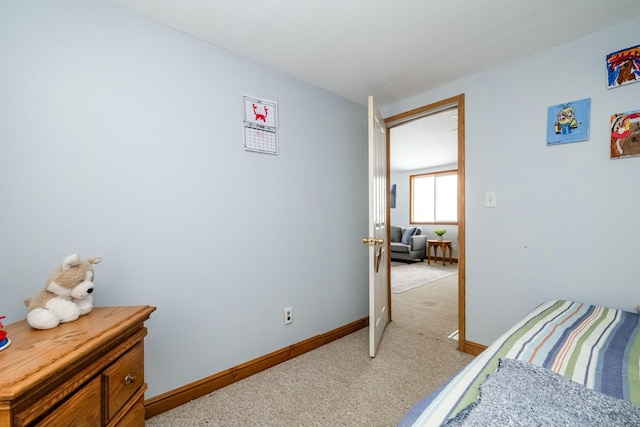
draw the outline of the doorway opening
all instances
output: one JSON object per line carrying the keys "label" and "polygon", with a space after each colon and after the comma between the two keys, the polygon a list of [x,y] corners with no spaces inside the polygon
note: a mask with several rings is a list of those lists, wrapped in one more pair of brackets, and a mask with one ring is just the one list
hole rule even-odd
{"label": "doorway opening", "polygon": [[[386,127],[391,130],[387,133],[387,151],[389,155],[391,148],[391,136],[394,127],[398,127],[431,116],[442,114],[448,114],[452,111],[457,111],[457,149],[456,158],[458,175],[457,180],[457,232],[458,288],[457,296],[458,326],[458,350],[466,351],[465,311],[465,291],[466,287],[465,262],[465,198],[464,125],[464,93],[456,96],[417,108],[385,119]],[[391,187],[390,166],[387,164],[387,176],[388,190],[387,201],[392,199]],[[388,294],[389,304],[389,315],[392,320],[391,291],[391,266],[389,266],[389,290]],[[387,224],[393,225],[391,221],[391,210],[390,203],[387,203]],[[429,234],[430,228],[422,227]],[[397,196],[394,191],[394,201]]]}

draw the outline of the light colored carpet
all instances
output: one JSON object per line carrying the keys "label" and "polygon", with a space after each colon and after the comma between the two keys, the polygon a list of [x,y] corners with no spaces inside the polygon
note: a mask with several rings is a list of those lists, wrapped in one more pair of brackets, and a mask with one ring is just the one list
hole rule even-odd
{"label": "light colored carpet", "polygon": [[147,420],[146,427],[176,426],[241,427],[265,426],[284,427],[318,426],[327,427],[378,427],[395,426],[409,409],[418,401],[439,386],[474,358],[457,350],[457,342],[446,337],[457,328],[457,274],[427,286],[392,295],[392,307],[393,321],[387,326],[376,357],[372,359],[368,356],[368,327],[255,375]]}
{"label": "light colored carpet", "polygon": [[420,262],[414,262],[409,264],[402,262],[391,261],[391,293],[400,293],[416,287],[421,286],[452,275],[457,273],[457,264],[448,264],[444,266],[440,263],[433,261],[428,265],[426,261]]}

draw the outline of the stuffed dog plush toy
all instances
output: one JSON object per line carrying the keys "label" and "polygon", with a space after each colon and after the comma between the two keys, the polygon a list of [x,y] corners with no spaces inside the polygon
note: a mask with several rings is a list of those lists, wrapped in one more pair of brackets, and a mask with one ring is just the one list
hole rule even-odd
{"label": "stuffed dog plush toy", "polygon": [[61,323],[70,322],[91,311],[93,307],[93,298],[91,294],[94,288],[94,274],[93,265],[102,262],[101,257],[92,257],[82,261],[77,254],[72,254],[63,260],[62,264],[55,269],[46,282],[45,288],[31,297],[26,298],[24,302],[28,310],[27,321],[34,329],[51,329],[56,327]]}

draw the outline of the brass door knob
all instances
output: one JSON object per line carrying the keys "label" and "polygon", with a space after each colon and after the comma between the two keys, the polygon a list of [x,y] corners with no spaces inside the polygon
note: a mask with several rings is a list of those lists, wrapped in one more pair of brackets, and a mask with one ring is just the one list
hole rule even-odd
{"label": "brass door knob", "polygon": [[380,238],[368,237],[362,239],[363,244],[366,244],[370,246],[380,245],[384,243],[384,239]]}
{"label": "brass door knob", "polygon": [[128,374],[125,376],[124,383],[127,385],[133,384],[134,383],[136,379],[135,375],[131,374]]}

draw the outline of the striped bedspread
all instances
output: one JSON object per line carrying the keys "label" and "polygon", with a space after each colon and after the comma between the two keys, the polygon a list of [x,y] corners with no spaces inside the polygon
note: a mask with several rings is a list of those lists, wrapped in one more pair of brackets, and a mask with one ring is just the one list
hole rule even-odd
{"label": "striped bedspread", "polygon": [[522,360],[551,370],[599,392],[631,402],[640,407],[640,315],[631,312],[568,301],[550,301],[536,308],[497,340],[449,382],[413,407],[400,422],[399,426],[439,426],[478,398],[479,387],[487,375],[497,370],[498,360],[502,358]]}

